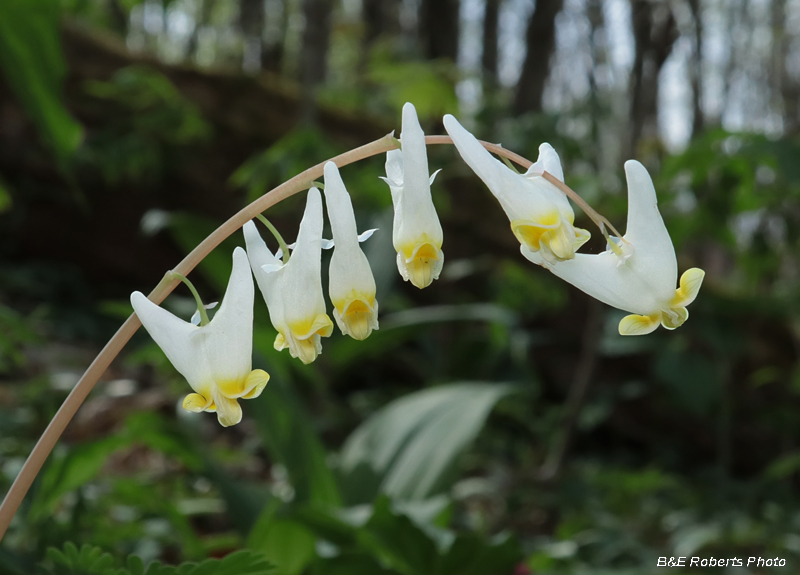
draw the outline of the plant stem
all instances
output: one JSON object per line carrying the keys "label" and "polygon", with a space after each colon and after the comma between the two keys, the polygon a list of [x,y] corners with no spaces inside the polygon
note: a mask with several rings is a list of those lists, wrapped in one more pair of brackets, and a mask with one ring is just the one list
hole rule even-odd
{"label": "plant stem", "polygon": [[271,222],[262,214],[258,214],[256,217],[265,225],[277,240],[282,253],[282,260],[284,265],[288,263],[290,255],[288,246],[282,236]]}
{"label": "plant stem", "polygon": [[208,325],[209,321],[208,315],[205,307],[199,294],[191,281],[184,276],[174,271],[171,274],[183,282],[189,289],[196,301],[198,312],[200,316],[200,326]]}
{"label": "plant stem", "polygon": [[[22,468],[0,506],[0,542],[5,534],[19,506],[50,453],[63,432],[106,369],[141,325],[137,316],[132,314],[109,341],[77,383],[43,433]],[[331,160],[339,167],[398,148],[397,140],[390,134],[382,138],[318,164],[308,169],[273,189],[235,214],[207,237],[170,272],[169,271],[147,298],[159,305],[180,282],[177,275],[186,276],[216,247],[225,239],[241,228],[245,223],[279,202],[303,190],[311,187],[316,179],[322,177],[324,164]],[[509,159],[527,169],[532,162],[495,144],[480,142],[489,151]],[[452,144],[452,140],[447,136],[426,136],[426,144]],[[560,190],[565,189],[578,196],[557,179]],[[586,211],[585,202],[580,206]]]}

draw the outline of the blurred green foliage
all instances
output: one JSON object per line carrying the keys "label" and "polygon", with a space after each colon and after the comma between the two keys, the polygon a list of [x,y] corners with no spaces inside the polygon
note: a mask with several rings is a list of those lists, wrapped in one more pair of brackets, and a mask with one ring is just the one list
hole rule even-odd
{"label": "blurred green foliage", "polygon": [[65,108],[61,98],[61,89],[66,70],[60,45],[59,22],[60,13],[58,0],[44,0],[34,3],[29,0],[5,0],[0,7],[0,64],[4,77],[36,124],[43,139],[57,156],[62,167],[79,146],[82,135],[81,127]]}
{"label": "blurred green foliage", "polygon": [[[186,388],[157,347],[142,333],[108,385],[97,390],[72,432],[51,457],[0,548],[0,575],[325,574],[461,575],[655,573],[658,556],[779,555],[795,570],[800,562],[798,363],[800,216],[799,141],[712,129],[700,134],[683,153],[652,158],[661,209],[677,249],[681,269],[701,264],[709,273],[689,322],[678,331],[625,340],[615,331],[621,313],[602,307],[598,332],[588,330],[585,297],[520,257],[499,207],[459,220],[459,210],[486,193],[448,149],[431,151],[431,168],[445,167],[433,190],[447,230],[445,272],[433,287],[420,294],[398,280],[391,244],[391,201],[378,158],[342,170],[357,210],[359,229],[382,228],[364,246],[375,272],[382,312],[381,329],[362,343],[335,334],[316,364],[305,366],[272,348],[275,335],[261,301],[256,304],[255,363],[273,376],[262,397],[246,403],[244,423],[222,432],[211,418],[174,409]],[[111,121],[82,132],[59,98],[64,67],[57,42],[57,11],[50,1],[34,12],[23,0],[0,1],[0,63],[5,78],[60,161],[71,157],[113,189],[124,183],[162,183],[198,146],[212,141],[215,127],[164,75],[146,66],[133,66],[82,87],[90,107],[111,109]],[[59,304],[58,285],[83,293],[86,284],[58,266],[32,263],[0,267],[0,483],[7,488],[73,380],[71,369],[85,366],[75,341],[88,338],[84,312]],[[479,111],[476,132],[499,137],[507,147],[533,158],[542,139],[561,151],[568,182],[620,227],[627,213],[620,170],[602,171],[600,142],[592,130],[577,138],[574,124],[596,108],[508,119],[498,98]],[[448,63],[408,61],[379,42],[368,57],[363,86],[342,83],[321,91],[321,101],[346,111],[395,112],[409,99],[428,122],[457,109],[455,70]],[[345,150],[319,127],[303,125],[249,157],[229,178],[248,202],[303,170]],[[574,447],[557,481],[544,480],[540,470],[563,431],[565,404],[575,372],[588,353],[594,357],[590,391],[577,417]],[[170,212],[162,236],[185,254],[218,226],[222,213]],[[209,302],[226,284],[236,234],[198,266]],[[288,241],[293,240],[301,197],[271,210]],[[101,3],[75,0],[66,9],[102,21]],[[0,183],[0,212],[11,207],[9,190],[28,190],[23,179]],[[104,301],[104,310],[129,312],[127,301]],[[164,303],[176,311],[187,308],[177,294]],[[70,362],[51,356],[63,345]],[[487,231],[479,225],[497,220],[503,224]]]}

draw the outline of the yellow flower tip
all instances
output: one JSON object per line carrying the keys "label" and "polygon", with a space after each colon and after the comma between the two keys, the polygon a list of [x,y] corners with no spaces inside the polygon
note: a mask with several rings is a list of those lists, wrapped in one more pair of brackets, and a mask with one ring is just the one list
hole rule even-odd
{"label": "yellow flower tip", "polygon": [[372,296],[371,302],[360,299],[352,299],[344,306],[337,306],[334,310],[334,314],[338,324],[343,333],[357,340],[364,340],[372,333],[373,329],[377,329],[377,304]]}
{"label": "yellow flower tip", "polygon": [[279,332],[276,337],[273,346],[276,351],[280,351],[289,347],[285,337],[282,332]]}
{"label": "yellow flower tip", "polygon": [[685,307],[692,303],[696,298],[701,287],[705,274],[704,270],[697,268],[691,268],[683,273],[680,279],[679,286],[671,303],[671,307]]}
{"label": "yellow flower tip", "polygon": [[667,330],[673,330],[682,325],[688,319],[689,313],[685,307],[674,307],[663,312],[661,316],[661,323]]}
{"label": "yellow flower tip", "polygon": [[257,369],[250,372],[245,380],[244,386],[245,392],[242,397],[245,399],[251,399],[256,398],[260,395],[270,379],[270,375],[264,370]]}
{"label": "yellow flower tip", "polygon": [[568,219],[563,219],[557,212],[540,218],[536,221],[522,220],[515,220],[511,222],[511,229],[518,241],[533,252],[540,252],[545,261],[553,264],[559,261],[565,261],[574,258],[575,253],[591,236],[589,231],[574,227]]}
{"label": "yellow flower tip", "polygon": [[650,333],[656,330],[662,318],[660,312],[652,315],[640,315],[634,314],[624,317],[619,324],[619,333],[624,336],[643,335]]}
{"label": "yellow flower tip", "polygon": [[224,427],[229,427],[240,423],[242,418],[242,410],[237,400],[224,397],[217,397],[217,412],[218,422]]}
{"label": "yellow flower tip", "polygon": [[296,340],[296,344],[289,349],[292,356],[300,359],[305,365],[312,363],[321,352],[320,336],[315,334],[305,339]]}
{"label": "yellow flower tip", "polygon": [[181,406],[188,411],[195,413],[206,411],[213,405],[212,401],[197,393],[191,393],[186,396]]}
{"label": "yellow flower tip", "polygon": [[321,337],[329,337],[333,330],[333,322],[327,314],[319,314],[312,319],[295,322],[288,325],[288,336],[281,332],[276,336],[274,348],[279,351],[289,348],[291,356],[300,359],[306,364],[312,363],[321,352]]}
{"label": "yellow flower tip", "polygon": [[[427,287],[439,277],[443,264],[444,256],[440,247],[430,242],[416,244],[413,250],[401,250],[398,254],[398,266],[405,280],[410,282],[419,289]],[[406,255],[407,251],[411,251],[410,255]]]}

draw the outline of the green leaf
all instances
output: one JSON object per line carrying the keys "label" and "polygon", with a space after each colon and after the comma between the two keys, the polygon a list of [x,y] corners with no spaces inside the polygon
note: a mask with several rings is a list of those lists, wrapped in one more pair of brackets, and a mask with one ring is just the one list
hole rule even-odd
{"label": "green leaf", "polygon": [[61,101],[61,85],[66,69],[59,41],[59,6],[57,0],[3,0],[0,4],[0,64],[7,82],[37,126],[41,135],[62,162],[78,148],[82,135],[81,127],[68,112]]}
{"label": "green leaf", "polygon": [[295,491],[294,501],[299,503],[312,502],[322,505],[339,506],[341,499],[336,480],[326,461],[326,454],[308,415],[301,406],[289,387],[281,383],[280,378],[273,378],[260,400],[248,403],[248,412],[255,421],[272,458],[286,467],[291,484]]}
{"label": "green leaf", "polygon": [[462,383],[427,389],[395,400],[376,413],[350,435],[342,449],[341,468],[345,478],[343,485],[354,486],[349,499],[354,503],[372,500],[379,490],[401,500],[423,500],[445,488],[444,482],[459,456],[476,437],[492,408],[498,400],[516,389],[509,385],[482,383]]}
{"label": "green leaf", "polygon": [[[50,513],[63,495],[80,487],[95,477],[100,470],[105,464],[110,454],[114,452],[120,445],[127,443],[126,438],[115,436],[106,439],[77,446],[64,457],[54,459],[52,463],[43,474],[41,489],[31,511],[31,516],[36,517],[45,514]],[[69,553],[72,547],[65,547]]]}
{"label": "green leaf", "polygon": [[465,535],[457,538],[440,564],[438,572],[442,575],[456,574],[461,575],[493,575],[501,573],[511,573],[516,565],[522,558],[522,554],[516,541],[509,537],[500,537],[488,542],[473,535]]}
{"label": "green leaf", "polygon": [[279,575],[299,575],[315,556],[315,537],[307,528],[298,522],[275,518],[274,513],[269,515],[263,523],[257,524],[251,533],[248,542],[248,547],[262,553],[265,558],[275,565]]}
{"label": "green leaf", "polygon": [[111,555],[103,552],[100,548],[84,545],[79,550],[73,542],[66,542],[63,551],[55,548],[48,548],[46,554],[47,559],[52,563],[53,567],[46,570],[55,575],[117,575],[113,567],[113,559]]}
{"label": "green leaf", "polygon": [[415,524],[406,516],[393,513],[388,497],[382,497],[376,503],[373,515],[362,530],[362,542],[372,548],[386,565],[406,575],[427,575],[433,572],[433,567],[437,562],[438,556],[435,543]]}

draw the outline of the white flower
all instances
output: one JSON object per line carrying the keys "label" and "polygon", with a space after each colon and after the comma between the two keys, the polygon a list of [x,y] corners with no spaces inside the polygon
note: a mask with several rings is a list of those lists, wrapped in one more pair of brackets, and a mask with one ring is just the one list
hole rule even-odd
{"label": "white flower", "polygon": [[398,269],[403,278],[422,290],[439,277],[444,259],[442,250],[443,232],[431,196],[430,186],[437,174],[429,175],[425,140],[413,104],[405,103],[402,113],[401,150],[392,150],[387,153],[385,181],[389,184],[394,206],[393,244],[397,254]]}
{"label": "white flower", "polygon": [[254,288],[246,254],[242,248],[236,248],[233,255],[233,269],[223,301],[217,313],[208,324],[200,327],[182,320],[152,302],[139,292],[131,294],[131,302],[137,315],[146,329],[174,366],[186,379],[195,392],[186,396],[182,407],[193,412],[216,411],[219,423],[226,427],[241,422],[242,411],[236,399],[248,399],[258,397],[269,380],[269,375],[262,370],[251,370]]}
{"label": "white flower", "polygon": [[614,237],[618,246],[616,252],[610,249],[600,254],[577,254],[573,260],[559,262],[551,268],[552,273],[606,304],[631,313],[620,321],[619,332],[623,335],[640,335],[652,332],[661,324],[668,329],[675,329],[684,323],[689,316],[686,306],[693,302],[701,286],[705,272],[698,268],[689,269],[680,277],[679,289],[675,289],[678,272],[676,257],[670,237],[658,210],[656,194],[651,178],[642,164],[632,160],[625,163],[628,186],[628,215],[626,232],[621,241]]}
{"label": "white flower", "polygon": [[324,167],[326,207],[331,225],[335,248],[331,259],[329,278],[329,294],[334,307],[334,317],[342,332],[358,340],[362,340],[369,336],[374,329],[378,329],[378,304],[375,298],[376,286],[372,272],[367,259],[360,247],[355,217],[350,197],[344,185],[336,165],[332,162],[327,162]]}
{"label": "white flower", "polygon": [[573,227],[574,214],[567,197],[552,184],[542,177],[542,172],[546,171],[563,181],[563,173],[558,155],[549,144],[542,144],[539,149],[539,159],[523,174],[518,174],[495,158],[451,115],[445,115],[443,124],[463,159],[483,181],[498,200],[509,218],[512,231],[520,242],[522,255],[533,261],[532,257],[545,266],[573,258],[578,248],[590,238],[589,231]]}
{"label": "white flower", "polygon": [[321,337],[328,337],[332,332],[333,324],[326,311],[321,282],[321,238],[323,223],[321,195],[316,188],[311,188],[308,193],[305,211],[301,222],[296,244],[288,263],[284,264],[268,249],[251,220],[243,227],[249,260],[258,285],[268,306],[271,321],[278,333],[274,343],[275,349],[280,350],[288,347],[292,356],[299,358],[306,364],[313,362],[321,351]]}

